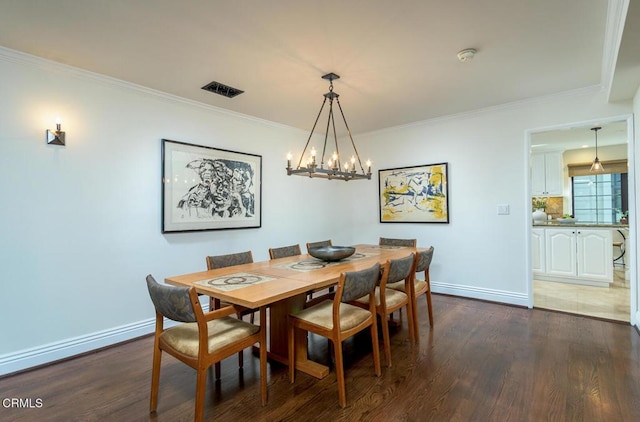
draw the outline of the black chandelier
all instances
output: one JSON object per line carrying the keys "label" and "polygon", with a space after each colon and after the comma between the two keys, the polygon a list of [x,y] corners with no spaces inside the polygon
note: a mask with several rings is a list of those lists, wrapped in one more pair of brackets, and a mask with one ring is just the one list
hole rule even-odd
{"label": "black chandelier", "polygon": [[[330,73],[321,77],[329,82],[329,92],[325,94],[323,102],[306,144],[295,168],[291,167],[291,154],[287,154],[287,175],[300,175],[312,178],[317,177],[333,180],[342,180],[347,181],[357,179],[371,179],[371,161],[366,162],[367,169],[366,173],[363,166],[339,101],[339,95],[333,91],[333,80],[340,79],[336,73]],[[349,160],[341,161],[333,111],[334,99],[337,105],[345,125],[354,153]],[[329,105],[329,111],[321,157],[318,164],[317,157],[317,150],[311,146],[307,160],[303,166],[303,160],[308,149],[315,129],[327,101]],[[330,131],[333,133],[333,141],[335,149],[326,163],[324,158],[330,154],[327,149]],[[355,170],[358,164],[360,171]]]}

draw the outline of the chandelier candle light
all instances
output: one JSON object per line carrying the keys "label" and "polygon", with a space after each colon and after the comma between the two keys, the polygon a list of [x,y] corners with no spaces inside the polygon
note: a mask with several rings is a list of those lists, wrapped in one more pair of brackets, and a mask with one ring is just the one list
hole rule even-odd
{"label": "chandelier candle light", "polygon": [[[300,175],[312,178],[317,177],[335,180],[371,179],[371,160],[366,161],[367,170],[366,174],[339,101],[339,95],[333,91],[333,80],[340,79],[336,73],[330,73],[321,77],[330,82],[329,92],[324,95],[324,100],[302,153],[296,167],[292,169],[291,162],[292,157],[291,153],[287,154],[287,175]],[[337,105],[345,125],[354,153],[348,161],[341,163],[333,111],[334,99]],[[327,102],[329,106],[329,111],[321,157],[318,165],[317,157],[318,153],[315,147],[311,147],[306,163],[302,165],[303,160],[308,149],[318,121]],[[333,134],[335,150],[325,165],[325,157],[328,153],[327,146],[331,130]],[[360,173],[356,169],[356,164],[360,167]]]}

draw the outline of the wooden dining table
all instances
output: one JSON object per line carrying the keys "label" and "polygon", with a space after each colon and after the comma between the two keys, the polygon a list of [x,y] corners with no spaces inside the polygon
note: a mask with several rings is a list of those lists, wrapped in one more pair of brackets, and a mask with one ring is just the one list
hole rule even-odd
{"label": "wooden dining table", "polygon": [[[419,249],[411,247],[385,246],[360,244],[355,246],[356,251],[352,256],[337,262],[325,262],[305,254],[276,259],[169,277],[164,280],[169,285],[195,287],[197,292],[236,305],[253,309],[269,307],[268,333],[269,337],[268,358],[288,365],[287,332],[287,315],[303,309],[308,292],[320,290],[337,284],[341,273],[366,269],[377,263],[385,265],[387,260],[405,257]],[[328,367],[308,359],[306,336],[297,335],[296,340],[296,368],[317,378],[323,378],[330,372]]]}

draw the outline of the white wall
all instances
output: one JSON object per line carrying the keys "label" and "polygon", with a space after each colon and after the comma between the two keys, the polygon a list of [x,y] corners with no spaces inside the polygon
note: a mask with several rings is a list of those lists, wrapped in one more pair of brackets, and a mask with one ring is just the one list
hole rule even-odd
{"label": "white wall", "polygon": [[[435,291],[526,305],[528,296],[526,243],[528,239],[530,198],[526,190],[528,175],[527,129],[630,113],[631,104],[606,105],[601,92],[588,90],[360,135],[356,139],[361,155],[373,158],[375,169],[442,162],[449,162],[451,224],[379,224],[377,180],[342,183],[285,176],[285,152],[301,150],[306,132],[213,109],[0,48],[0,80],[4,81],[0,105],[0,185],[2,233],[0,240],[1,299],[0,375],[151,332],[153,312],[143,280],[148,272],[159,278],[204,269],[204,255],[252,249],[257,260],[267,259],[268,247],[331,238],[338,244],[376,242],[379,236],[418,237],[420,245],[436,245],[432,275]],[[161,142],[164,138],[263,155],[263,227],[256,229],[161,235],[160,230]],[[67,147],[47,146],[44,140],[44,129],[53,127],[55,116],[61,115],[67,136]],[[509,204],[511,215],[496,216],[496,204]]]}
{"label": "white wall", "polygon": [[[638,208],[635,213],[630,210],[629,222],[636,227],[635,234],[635,248],[630,251],[637,264],[638,260],[638,248],[640,245],[640,234],[637,228],[639,227],[640,219],[638,215]],[[638,129],[640,126],[640,86],[633,99],[634,127],[635,136],[638,134]],[[635,303],[635,307],[637,311],[636,316],[636,327],[640,330],[640,289],[636,285]],[[634,152],[636,174],[640,173],[640,146],[636,146]],[[640,194],[638,191],[640,188],[640,181],[637,176],[635,178],[637,186],[636,197],[640,199]],[[635,276],[640,278],[640,273],[636,264],[635,271]],[[632,236],[635,232],[631,232]]]}
{"label": "white wall", "polygon": [[[0,374],[16,370],[150,332],[153,310],[143,278],[150,272],[160,281],[168,276],[206,269],[205,256],[252,249],[256,260],[268,259],[268,247],[333,238],[337,244],[349,242],[348,216],[334,215],[331,205],[349,202],[349,187],[324,180],[285,176],[286,152],[300,150],[308,136],[307,132],[220,111],[14,52],[0,49],[0,79],[3,87],[0,102],[0,219],[2,226],[0,244],[1,301]],[[173,234],[161,234],[161,138],[263,155],[262,228]],[[46,145],[44,129],[55,128],[55,116],[59,115],[68,140],[65,147]]]}
{"label": "white wall", "polygon": [[[360,145],[373,145],[372,157],[378,157],[377,168],[390,168],[442,162],[449,162],[450,224],[380,224],[375,208],[354,223],[354,238],[361,234],[363,241],[369,232],[418,238],[418,245],[435,245],[435,253],[431,274],[434,291],[528,306],[530,273],[527,268],[530,221],[530,197],[527,192],[529,151],[525,131],[534,129],[613,116],[628,115],[631,111],[631,104],[607,105],[603,93],[593,88],[581,91],[434,120],[358,136],[356,142]],[[366,192],[360,203],[375,203],[377,192]],[[511,215],[497,215],[497,204],[509,204]]]}

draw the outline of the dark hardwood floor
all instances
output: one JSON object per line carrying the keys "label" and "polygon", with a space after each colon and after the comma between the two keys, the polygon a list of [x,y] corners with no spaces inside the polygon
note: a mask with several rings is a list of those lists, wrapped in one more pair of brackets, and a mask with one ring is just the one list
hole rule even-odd
{"label": "dark hardwood floor", "polygon": [[[405,316],[404,327],[392,330],[393,368],[383,368],[382,377],[375,377],[367,334],[345,342],[347,409],[339,408],[334,371],[322,381],[298,372],[295,384],[289,384],[285,366],[269,364],[269,404],[260,407],[257,358],[245,351],[245,369],[239,373],[235,356],[224,361],[221,382],[215,383],[209,380],[205,419],[211,421],[429,421],[640,421],[640,337],[632,326],[536,309],[532,310],[434,294],[435,328],[429,329],[424,301],[420,301],[420,345],[409,345]],[[193,419],[195,372],[166,354],[163,359],[158,412],[150,416],[148,411],[152,346],[152,337],[145,338],[43,368],[0,379],[0,421],[188,421]],[[312,359],[329,363],[326,339],[311,337]],[[7,398],[31,399],[34,407],[41,398],[42,407],[23,409],[5,407]]]}

